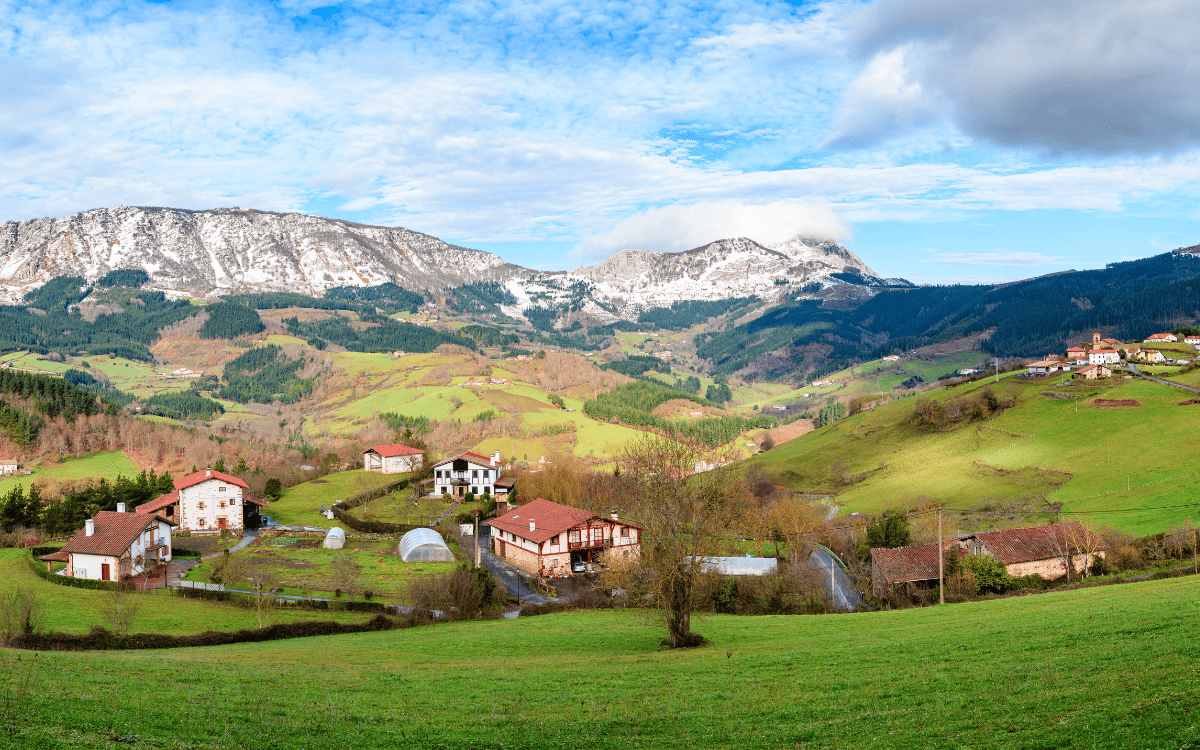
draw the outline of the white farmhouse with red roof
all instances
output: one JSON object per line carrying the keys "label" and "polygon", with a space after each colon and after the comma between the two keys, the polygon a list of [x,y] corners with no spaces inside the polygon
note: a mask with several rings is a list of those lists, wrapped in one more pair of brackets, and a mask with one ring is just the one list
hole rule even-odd
{"label": "white farmhouse with red roof", "polygon": [[1155,333],[1145,339],[1146,343],[1154,343],[1177,342],[1178,338],[1174,334],[1168,333]]}
{"label": "white farmhouse with red roof", "polygon": [[498,451],[489,457],[467,451],[442,460],[434,464],[434,495],[448,494],[454,497],[464,497],[468,492],[478,495],[504,495],[512,491],[513,483],[511,479],[500,476],[500,455]]}
{"label": "white farmhouse with red roof", "polygon": [[1089,364],[1097,365],[1110,364],[1116,363],[1120,361],[1120,354],[1118,350],[1110,349],[1094,349],[1089,352]]}
{"label": "white farmhouse with red roof", "polygon": [[642,527],[626,522],[619,521],[615,513],[608,519],[587,511],[559,504],[540,498],[515,508],[488,523],[492,530],[494,554],[528,572],[550,577],[570,574],[574,563],[603,563],[606,557],[615,554],[623,556],[639,556]]}
{"label": "white farmhouse with red roof", "polygon": [[400,444],[373,446],[362,452],[365,471],[387,474],[411,472],[422,468],[425,451]]}
{"label": "white farmhouse with red roof", "polygon": [[67,562],[65,576],[78,578],[111,581],[122,580],[171,560],[171,527],[175,524],[160,516],[124,512],[124,503],[119,503],[117,512],[101,511],[92,519],[87,520],[84,527],[59,551],[39,558],[49,566],[54,562]]}
{"label": "white farmhouse with red roof", "polygon": [[247,503],[268,508],[268,503],[242,493],[249,487],[244,481],[236,477],[210,469],[203,469],[173,481],[174,491],[136,508],[138,514],[150,514],[165,510],[162,515],[176,523],[183,530],[193,533],[218,533],[223,530],[240,531],[244,528],[244,516],[247,512]]}

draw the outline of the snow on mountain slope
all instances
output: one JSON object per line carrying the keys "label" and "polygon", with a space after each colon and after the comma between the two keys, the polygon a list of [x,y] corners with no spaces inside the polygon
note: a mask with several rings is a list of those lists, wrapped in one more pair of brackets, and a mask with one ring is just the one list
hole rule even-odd
{"label": "snow on mountain slope", "polygon": [[411,290],[441,289],[479,281],[504,281],[529,275],[533,272],[505,262],[495,255],[448,244],[433,237],[401,228],[370,226],[302,214],[284,214],[237,208],[196,211],[118,206],[61,217],[0,224],[0,296],[12,301],[55,276],[79,275],[91,282],[113,269],[138,268],[148,271],[152,288],[183,290],[199,296],[212,292],[248,291],[290,291],[319,296],[333,286],[370,286],[392,281]]}
{"label": "snow on mountain slope", "polygon": [[[855,272],[871,279],[878,275],[849,250],[833,242],[797,237],[773,247],[767,247],[747,238],[723,239],[695,249],[677,253],[656,253],[626,249],[596,265],[576,267],[566,280],[581,279],[592,285],[592,297],[613,306],[623,315],[636,314],[636,310],[668,305],[681,300],[712,300],[756,295],[764,299],[778,297],[794,286],[817,281],[825,285],[841,282],[831,280],[832,273]],[[538,283],[540,276],[519,283],[525,286]]]}

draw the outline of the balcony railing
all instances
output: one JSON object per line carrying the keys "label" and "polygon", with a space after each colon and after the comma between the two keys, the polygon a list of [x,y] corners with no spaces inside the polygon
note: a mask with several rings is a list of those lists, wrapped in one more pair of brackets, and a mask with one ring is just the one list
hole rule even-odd
{"label": "balcony railing", "polygon": [[594,540],[568,541],[568,550],[590,549],[603,548],[612,546],[611,539],[604,539]]}

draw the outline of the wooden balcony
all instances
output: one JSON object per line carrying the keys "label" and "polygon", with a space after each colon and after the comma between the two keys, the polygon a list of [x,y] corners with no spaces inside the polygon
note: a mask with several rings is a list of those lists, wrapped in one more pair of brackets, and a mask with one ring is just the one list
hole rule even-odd
{"label": "wooden balcony", "polygon": [[597,549],[602,549],[612,546],[611,539],[596,540],[572,542],[568,542],[568,550]]}

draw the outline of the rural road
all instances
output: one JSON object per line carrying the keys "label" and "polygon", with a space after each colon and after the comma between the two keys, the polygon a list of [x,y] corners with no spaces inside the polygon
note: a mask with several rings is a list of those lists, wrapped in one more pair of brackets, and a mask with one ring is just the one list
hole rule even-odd
{"label": "rural road", "polygon": [[832,586],[834,606],[839,610],[852,611],[863,608],[865,604],[847,574],[829,551],[822,547],[816,547],[809,557],[809,562],[825,573],[824,581],[829,582],[828,574],[832,569]]}
{"label": "rural road", "polygon": [[1142,378],[1166,385],[1189,391],[1195,393],[1200,393],[1200,388],[1198,388],[1158,378],[1142,373],[1139,369],[1137,365],[1133,363],[1129,363],[1129,367],[1133,374]]}

